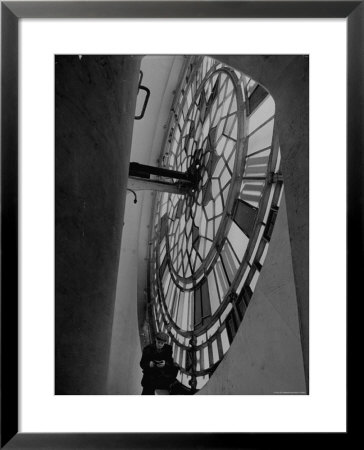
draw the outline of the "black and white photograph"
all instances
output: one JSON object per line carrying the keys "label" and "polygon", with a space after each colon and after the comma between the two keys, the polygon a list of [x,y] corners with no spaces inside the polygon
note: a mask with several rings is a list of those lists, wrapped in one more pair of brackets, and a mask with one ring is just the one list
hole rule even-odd
{"label": "black and white photograph", "polygon": [[1,177],[1,448],[139,448],[215,449],[272,447],[292,448],[332,436],[336,443],[348,438],[349,340],[348,299],[358,295],[363,266],[360,262],[363,198],[362,168],[363,128],[363,1],[128,0],[100,1],[30,1],[1,0]]}
{"label": "black and white photograph", "polygon": [[79,55],[55,55],[55,395],[309,395],[309,55]]}

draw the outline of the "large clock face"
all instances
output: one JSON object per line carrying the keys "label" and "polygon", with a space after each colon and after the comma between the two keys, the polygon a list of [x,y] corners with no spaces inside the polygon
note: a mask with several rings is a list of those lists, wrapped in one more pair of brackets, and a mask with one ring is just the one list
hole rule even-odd
{"label": "large clock face", "polygon": [[187,97],[178,121],[173,130],[173,143],[168,154],[168,167],[179,171],[192,173],[196,180],[195,187],[184,196],[169,196],[167,206],[169,222],[168,247],[170,255],[170,267],[177,281],[182,288],[190,288],[192,284],[196,284],[207,271],[218,253],[219,246],[225,234],[237,191],[236,187],[241,177],[240,169],[242,161],[243,152],[238,150],[242,143],[245,111],[242,91],[235,73],[230,69],[221,67],[210,72],[201,80],[196,76],[188,87]]}
{"label": "large clock face", "polygon": [[168,130],[161,160],[164,167],[189,174],[194,186],[183,194],[159,193],[156,198],[154,215],[151,254],[150,290],[154,328],[169,333],[175,361],[181,366],[178,377],[181,383],[195,391],[203,387],[230,347],[250,301],[266,256],[283,188],[280,172],[280,155],[274,115],[275,111],[274,101],[265,89],[247,76],[211,58],[203,57],[187,57],[180,87],[173,102]]}

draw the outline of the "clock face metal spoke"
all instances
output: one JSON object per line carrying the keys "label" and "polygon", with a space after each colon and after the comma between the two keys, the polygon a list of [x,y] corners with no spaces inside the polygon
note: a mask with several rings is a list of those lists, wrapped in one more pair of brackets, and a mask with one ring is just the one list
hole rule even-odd
{"label": "clock face metal spoke", "polygon": [[188,174],[192,186],[182,195],[163,193],[157,194],[151,244],[151,269],[152,315],[155,328],[169,333],[175,360],[180,366],[178,378],[184,386],[195,391],[204,385],[228,350],[251,300],[258,277],[266,256],[282,192],[282,182],[272,184],[271,173],[279,171],[280,160],[278,139],[275,133],[275,108],[273,99],[261,86],[249,77],[211,58],[197,56],[188,58],[180,87],[172,108],[163,151],[163,167]]}
{"label": "clock face metal spoke", "polygon": [[[222,198],[217,201],[217,206],[215,207],[215,201],[212,189],[212,177],[218,165],[218,172],[222,172],[225,167],[224,179],[231,178],[233,172],[235,157],[233,149],[225,144],[222,152],[219,156],[215,150],[218,131],[217,126],[211,126],[218,114],[225,114],[223,121],[225,126],[220,128],[221,133],[225,128],[225,132],[229,138],[233,123],[238,123],[238,119],[231,121],[231,110],[236,102],[235,97],[239,96],[239,87],[234,85],[234,81],[229,72],[224,73],[224,77],[221,84],[222,72],[217,72],[216,75],[209,75],[205,81],[195,92],[195,101],[190,94],[183,103],[182,109],[184,116],[185,124],[182,128],[179,147],[173,150],[177,153],[172,155],[171,164],[173,169],[181,171],[191,170],[196,180],[196,192],[184,201],[185,205],[186,220],[193,219],[196,212],[194,205],[202,208],[202,219],[199,224],[201,235],[209,240],[202,245],[202,256],[206,259],[206,252],[212,250],[213,246],[211,243],[221,221],[219,217],[216,221],[208,223],[216,213],[220,217],[223,213],[222,206],[226,201]],[[220,84],[228,96],[229,104],[227,108],[219,93]],[[182,208],[181,200],[175,213],[174,220],[181,220]],[[177,276],[183,278],[187,272],[182,265],[183,273],[174,266],[172,260],[172,266]],[[201,264],[193,264],[194,271]],[[210,117],[213,110],[214,118]],[[189,94],[193,89],[188,89]],[[186,223],[181,223],[183,228]],[[227,127],[225,123],[229,119]]]}

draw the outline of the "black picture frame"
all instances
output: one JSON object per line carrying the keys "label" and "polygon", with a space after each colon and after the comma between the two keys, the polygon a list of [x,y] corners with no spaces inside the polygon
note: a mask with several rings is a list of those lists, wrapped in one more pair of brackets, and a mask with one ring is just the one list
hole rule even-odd
{"label": "black picture frame", "polygon": [[[18,215],[18,30],[18,23],[20,18],[174,18],[228,18],[232,17],[253,18],[347,18],[347,72],[348,76],[347,95],[347,235],[347,276],[348,296],[357,291],[363,270],[362,252],[363,244],[363,183],[362,178],[363,168],[364,48],[364,6],[362,1],[200,1],[193,2],[173,1],[164,2],[159,1],[95,1],[91,2],[3,1],[1,5],[1,248],[1,448],[17,449],[40,448],[65,449],[80,448],[95,449],[118,448],[122,449],[157,448],[179,448],[212,449],[269,447],[279,438],[281,447],[296,448],[297,443],[306,446],[312,434],[282,433],[89,433],[18,433]],[[345,433],[337,433],[335,440],[348,439],[350,429]],[[315,443],[321,443],[320,435],[315,433]],[[340,174],[331,174],[336,181],[340,181]]]}

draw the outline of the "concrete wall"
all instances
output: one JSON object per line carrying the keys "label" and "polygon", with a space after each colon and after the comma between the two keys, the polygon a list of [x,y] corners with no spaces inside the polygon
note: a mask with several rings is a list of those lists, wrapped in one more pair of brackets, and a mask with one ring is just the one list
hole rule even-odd
{"label": "concrete wall", "polygon": [[[179,80],[180,72],[184,62],[184,56],[151,55],[143,58],[142,65],[145,82],[151,89],[151,97],[145,119],[136,124],[136,130],[141,129],[144,133],[138,132],[137,134],[141,142],[139,150],[133,143],[132,154],[132,160],[154,166],[158,166],[165,133],[165,129],[174,95],[174,90]],[[147,278],[149,255],[150,225],[152,218],[152,207],[155,196],[155,191],[139,191],[138,195],[143,203],[141,221],[141,227],[139,233],[139,243],[138,250],[139,254],[138,277],[138,319],[139,329],[142,330],[146,320],[146,296],[145,291],[147,284]],[[148,337],[145,329],[144,331],[143,344],[145,344]]]}
{"label": "concrete wall", "polygon": [[304,361],[306,385],[309,386],[309,238],[309,93],[309,56],[256,56],[220,55],[216,58],[249,75],[267,88],[272,95],[276,103],[276,116],[282,160],[281,165],[284,178],[286,198],[289,233],[291,244],[293,271],[296,291],[302,349]]}
{"label": "concrete wall", "polygon": [[[128,191],[124,220],[125,221],[122,238],[113,324],[109,364],[107,394],[140,394],[142,373],[139,363],[141,358],[141,345],[139,332],[145,319],[146,296],[144,292],[146,288],[147,279],[149,230],[151,217],[151,209],[154,196],[151,191],[137,191],[137,204],[134,204],[134,196]],[[165,130],[164,125],[167,120],[174,91],[184,57],[163,56],[143,57],[141,65],[143,76],[142,84],[150,88],[150,98],[143,119],[135,121],[130,160],[141,163],[157,166],[161,150],[161,145]],[[138,99],[136,110],[140,111],[145,96],[141,94]]]}
{"label": "concrete wall", "polygon": [[306,393],[306,389],[295,288],[291,254],[291,246],[289,237],[285,199],[283,194],[282,201],[265,262],[251,301],[230,349],[205,387],[197,395],[246,394],[302,393]]}
{"label": "concrete wall", "polygon": [[106,386],[110,344],[125,199],[125,195],[140,63],[140,57],[106,56],[57,56],[55,72],[56,140],[55,232],[56,254],[55,295],[55,394],[105,394]]}
{"label": "concrete wall", "polygon": [[124,219],[124,224],[119,266],[112,333],[112,338],[110,342],[110,354],[108,372],[107,394],[141,394],[141,370],[139,365],[141,354],[137,315],[137,291],[138,269],[138,242],[141,206],[133,203],[134,197],[128,194],[126,202],[126,213]]}

